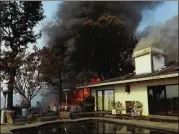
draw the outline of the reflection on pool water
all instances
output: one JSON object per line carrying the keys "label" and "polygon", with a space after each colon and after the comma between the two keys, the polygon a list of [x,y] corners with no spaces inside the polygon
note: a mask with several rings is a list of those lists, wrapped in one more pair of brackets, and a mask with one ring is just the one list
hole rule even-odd
{"label": "reflection on pool water", "polygon": [[19,134],[27,134],[25,133],[34,134],[80,134],[84,133],[88,134],[110,134],[108,133],[115,134],[174,134],[176,133],[167,132],[163,132],[152,130],[140,128],[128,126],[117,124],[109,123],[105,122],[93,121],[84,121],[80,122],[64,124],[56,124],[48,126],[48,125],[36,128],[26,129],[21,130],[17,130],[13,132],[14,134],[18,133]]}

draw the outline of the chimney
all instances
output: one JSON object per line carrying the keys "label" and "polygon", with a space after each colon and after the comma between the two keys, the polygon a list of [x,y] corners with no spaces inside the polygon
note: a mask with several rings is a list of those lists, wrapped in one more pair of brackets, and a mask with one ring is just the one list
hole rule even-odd
{"label": "chimney", "polygon": [[134,50],[133,57],[135,60],[135,69],[136,75],[140,74],[151,73],[154,71],[158,70],[165,66],[165,57],[164,52],[160,49],[152,47],[148,47],[148,48],[143,49],[135,51]]}

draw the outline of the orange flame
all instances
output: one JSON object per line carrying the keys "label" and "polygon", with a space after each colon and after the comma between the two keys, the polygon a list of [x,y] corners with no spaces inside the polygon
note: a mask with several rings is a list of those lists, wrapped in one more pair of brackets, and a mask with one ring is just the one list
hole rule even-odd
{"label": "orange flame", "polygon": [[75,94],[75,101],[80,101],[80,102],[84,100],[84,99],[90,95],[90,88],[84,88],[84,89],[76,91],[75,90],[74,96]]}

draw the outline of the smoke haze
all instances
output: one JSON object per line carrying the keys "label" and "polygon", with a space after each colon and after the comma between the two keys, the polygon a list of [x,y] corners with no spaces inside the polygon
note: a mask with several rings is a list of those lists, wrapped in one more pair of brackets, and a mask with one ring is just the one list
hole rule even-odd
{"label": "smoke haze", "polygon": [[157,25],[151,26],[147,28],[141,33],[139,38],[140,40],[137,45],[135,49],[136,50],[142,49],[148,47],[155,47],[159,48],[163,50],[167,56],[167,62],[169,62],[176,61],[178,58],[178,16],[174,16],[172,19],[168,20],[163,24],[159,24]]}

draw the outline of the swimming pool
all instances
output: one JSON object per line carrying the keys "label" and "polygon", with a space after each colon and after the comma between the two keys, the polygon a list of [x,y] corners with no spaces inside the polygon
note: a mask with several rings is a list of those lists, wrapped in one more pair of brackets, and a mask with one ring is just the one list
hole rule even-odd
{"label": "swimming pool", "polygon": [[39,127],[35,127],[26,129],[21,129],[13,131],[14,134],[28,134],[26,133],[33,134],[83,134],[81,133],[90,134],[177,134],[175,133],[158,131],[154,130],[147,129],[136,127],[134,127],[123,125],[111,123],[98,121],[79,121],[81,122],[69,123],[58,123],[51,125],[44,125]]}

